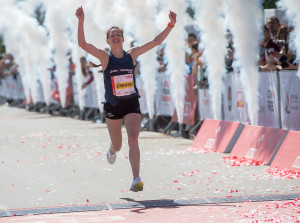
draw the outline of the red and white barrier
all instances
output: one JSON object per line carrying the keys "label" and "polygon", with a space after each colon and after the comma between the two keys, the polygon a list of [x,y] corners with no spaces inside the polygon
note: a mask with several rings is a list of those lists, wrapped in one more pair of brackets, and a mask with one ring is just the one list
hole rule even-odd
{"label": "red and white barrier", "polygon": [[286,130],[272,128],[260,126],[253,126],[247,125],[244,129],[234,147],[232,151],[230,157],[245,158],[257,161],[265,162],[266,164],[270,164],[274,155],[279,148],[280,144],[284,138],[285,134],[286,134]]}
{"label": "red and white barrier", "polygon": [[197,150],[203,150],[219,152],[224,152],[229,153],[232,149],[239,136],[244,128],[242,124],[238,122],[234,122],[224,121],[219,120],[205,119],[203,123],[194,140],[192,147]]}
{"label": "red and white barrier", "polygon": [[271,165],[273,167],[277,167],[286,169],[291,170],[300,171],[300,132],[293,131],[289,131],[279,150],[274,159]]}

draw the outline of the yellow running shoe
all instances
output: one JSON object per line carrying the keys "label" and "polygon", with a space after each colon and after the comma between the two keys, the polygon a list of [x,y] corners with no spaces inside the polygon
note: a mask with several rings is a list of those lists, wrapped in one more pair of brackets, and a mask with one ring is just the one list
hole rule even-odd
{"label": "yellow running shoe", "polygon": [[140,178],[141,177],[136,177],[138,178],[135,178],[131,186],[130,190],[134,192],[143,191],[143,183]]}

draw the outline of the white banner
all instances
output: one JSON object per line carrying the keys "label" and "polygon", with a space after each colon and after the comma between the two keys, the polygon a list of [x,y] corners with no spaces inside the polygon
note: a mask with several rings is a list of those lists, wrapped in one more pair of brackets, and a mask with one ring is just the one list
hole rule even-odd
{"label": "white banner", "polygon": [[77,81],[78,83],[78,79],[75,75],[73,76],[72,77],[72,84],[73,92],[74,104],[78,106],[79,106],[79,94],[78,89],[78,85]]}
{"label": "white banner", "polygon": [[237,118],[237,107],[235,106],[237,103],[235,86],[233,83],[233,73],[228,73],[224,79],[225,93],[224,91],[223,98],[224,116],[224,120],[229,121],[238,121]]}
{"label": "white banner", "polygon": [[16,91],[17,91],[16,95],[16,99],[19,99],[24,100],[25,94],[24,96],[24,91],[22,82],[20,74],[18,74],[16,78]]}
{"label": "white banner", "polygon": [[143,114],[147,114],[148,112],[146,101],[145,90],[144,92],[142,79],[139,74],[135,76],[136,80],[136,86],[138,90],[140,96],[139,100],[141,113]]}
{"label": "white banner", "polygon": [[296,73],[296,71],[280,71],[279,76],[280,74],[280,85],[281,105],[281,113],[282,127],[283,129],[296,130],[300,130],[300,109],[299,111],[300,105],[300,82],[299,78]]}
{"label": "white banner", "polygon": [[170,76],[166,74],[162,73],[159,73],[157,76],[157,89],[155,97],[156,113],[156,115],[173,116],[173,114],[175,107],[174,103],[172,101],[170,85]]}
{"label": "white banner", "polygon": [[13,77],[14,76],[10,75],[5,78],[6,82],[5,97],[8,99],[12,99],[13,94],[13,90],[12,88],[14,85]]}
{"label": "white banner", "polygon": [[247,105],[243,88],[240,78],[240,73],[228,73],[224,79],[225,88],[223,105],[224,105],[224,120],[229,121],[239,121],[243,123],[249,123],[250,121],[247,108]]}
{"label": "white banner", "polygon": [[250,123],[250,118],[248,112],[248,108],[247,104],[244,90],[240,78],[240,74],[238,71],[237,73],[233,73],[233,81],[235,88],[236,103],[233,104],[233,108],[236,109],[236,114],[237,120],[238,120],[243,123]]}
{"label": "white banner", "polygon": [[[94,81],[93,81],[83,89],[80,90],[83,91],[83,103],[84,107],[91,108],[96,107],[94,108],[98,108],[98,105],[95,106],[93,103],[93,94],[95,89],[94,85],[95,85]],[[89,76],[91,75],[87,75],[85,78],[83,75],[83,83],[85,83],[89,81],[91,77]],[[95,93],[96,95],[96,92]]]}
{"label": "white banner", "polygon": [[275,128],[279,128],[279,120],[278,107],[277,78],[277,73],[275,72],[261,72],[259,78],[259,116],[258,125]]}
{"label": "white banner", "polygon": [[209,93],[209,89],[199,89],[198,92],[198,106],[199,116],[201,120],[208,119],[213,119],[213,113],[211,107],[211,99]]}
{"label": "white banner", "polygon": [[37,83],[36,84],[37,90],[35,91],[39,93],[36,95],[36,102],[45,102],[44,94],[43,89],[43,88],[42,84],[40,80],[36,80]]}

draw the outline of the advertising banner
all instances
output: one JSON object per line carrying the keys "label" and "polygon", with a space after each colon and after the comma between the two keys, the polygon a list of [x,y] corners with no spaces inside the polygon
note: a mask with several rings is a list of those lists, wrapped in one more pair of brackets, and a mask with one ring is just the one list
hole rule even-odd
{"label": "advertising banner", "polygon": [[259,78],[260,76],[259,83],[259,116],[258,125],[264,126],[268,127],[279,128],[279,117],[278,102],[277,83],[278,85],[277,78],[277,73],[275,72],[261,72]]}
{"label": "advertising banner", "polygon": [[282,128],[284,129],[295,130],[299,131],[300,129],[300,109],[299,111],[300,105],[300,81],[295,71],[282,71],[279,73],[280,77],[280,82],[281,110],[281,114]]}

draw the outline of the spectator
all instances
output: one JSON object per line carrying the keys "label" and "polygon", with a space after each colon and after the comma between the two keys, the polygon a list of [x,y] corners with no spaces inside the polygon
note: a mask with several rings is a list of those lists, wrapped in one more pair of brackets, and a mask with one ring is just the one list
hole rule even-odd
{"label": "spectator", "polygon": [[75,70],[76,66],[73,62],[72,57],[72,55],[70,51],[67,56],[68,58],[69,63],[68,66],[69,73],[68,80],[67,94],[66,97],[67,98],[66,101],[68,106],[74,106],[75,102],[74,104],[73,86],[73,77],[75,74]]}
{"label": "spectator", "polygon": [[157,53],[158,54],[157,59],[157,60],[159,63],[158,73],[159,72],[164,72],[166,71],[167,63],[165,61],[165,52],[164,54],[165,46],[163,45],[161,45],[160,48]]}
{"label": "spectator", "polygon": [[205,70],[204,66],[205,67],[202,56],[203,54],[204,49],[198,49],[199,43],[195,43],[192,47],[192,51],[193,57],[192,55],[193,61],[192,72],[190,72],[194,75],[196,75],[196,83],[193,88],[195,89],[200,88],[208,88],[208,82],[207,77],[204,76]]}
{"label": "spectator", "polygon": [[287,63],[290,65],[284,69],[298,69],[298,65],[295,63],[296,57],[296,53],[295,53],[290,49],[289,44],[289,39],[290,33],[293,29],[293,27],[287,27],[283,25],[282,24],[278,31],[276,38],[276,40],[281,49],[280,53],[283,55],[285,55],[287,58]]}
{"label": "spectator", "polygon": [[[189,54],[187,51],[186,56],[186,64],[188,68],[188,69],[187,73],[190,74],[192,73],[193,61],[193,55],[199,50],[195,48],[198,48],[199,41],[198,40],[196,34],[192,33],[189,33],[188,36],[187,40],[187,44],[190,50]],[[194,46],[194,49],[191,48]]]}
{"label": "spectator", "polygon": [[262,57],[260,58],[259,65],[260,65],[259,70],[264,71],[268,71],[272,70],[279,69],[278,64],[279,66],[278,62],[280,53],[280,47],[271,39],[271,35],[269,31],[269,29],[265,24],[264,29],[264,39],[260,46],[262,50],[263,54],[261,54]]}
{"label": "spectator", "polygon": [[[88,65],[87,61],[85,57],[81,57],[80,60],[82,73],[85,79],[85,80],[82,85],[81,89],[83,89],[93,82],[94,79],[93,74],[93,72],[86,66]],[[89,78],[88,80],[86,79]]]}
{"label": "spectator", "polygon": [[187,43],[189,48],[191,48],[193,44],[198,43],[199,43],[198,39],[196,35],[197,34],[191,33],[188,34]]}
{"label": "spectator", "polygon": [[271,36],[272,39],[274,40],[277,34],[280,27],[280,23],[279,19],[276,16],[272,16],[267,19],[267,23],[266,24],[270,32]]}
{"label": "spectator", "polygon": [[232,35],[229,31],[228,33],[227,31],[226,36],[228,43],[227,48],[226,46],[227,53],[225,57],[225,62],[226,68],[228,72],[232,72],[233,70],[232,64],[234,59],[234,51],[233,44]]}

